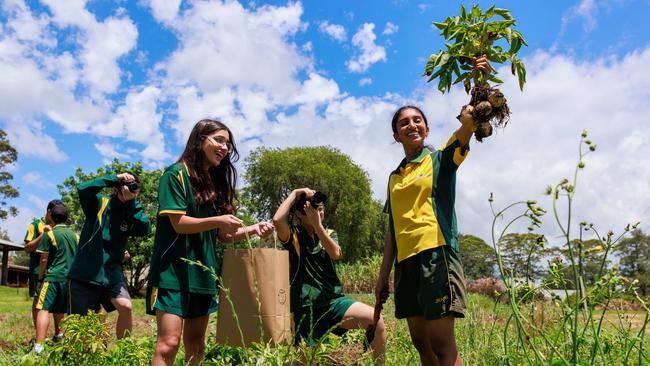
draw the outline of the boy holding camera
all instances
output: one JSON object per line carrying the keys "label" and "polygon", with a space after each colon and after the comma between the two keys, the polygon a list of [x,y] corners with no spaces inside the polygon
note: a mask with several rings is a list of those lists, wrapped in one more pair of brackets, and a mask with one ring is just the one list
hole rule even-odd
{"label": "boy holding camera", "polygon": [[[107,175],[81,184],[78,189],[81,206],[86,218],[82,230],[76,255],[67,276],[70,280],[71,313],[85,315],[90,310],[99,311],[101,305],[107,312],[118,310],[118,318],[115,332],[119,340],[130,332],[132,327],[131,299],[125,284],[122,271],[122,263],[125,256],[126,243],[129,236],[145,236],[151,233],[151,225],[140,203],[136,200],[141,188],[138,177],[134,173],[127,172],[116,175]],[[100,194],[101,190],[112,186],[112,193],[108,198]]]}
{"label": "boy holding camera", "polygon": [[[341,335],[349,329],[366,328],[374,324],[374,309],[367,305],[353,300],[342,293],[342,285],[337,275],[334,261],[339,260],[342,254],[335,231],[326,228],[323,224],[326,196],[309,188],[295,189],[279,207],[273,218],[278,238],[289,252],[290,264],[290,304],[294,322],[294,342],[298,343],[302,340],[309,344],[315,344],[331,330],[335,334]],[[376,335],[370,344],[377,365],[384,365],[385,359],[386,332],[383,321],[380,317],[376,327]]]}

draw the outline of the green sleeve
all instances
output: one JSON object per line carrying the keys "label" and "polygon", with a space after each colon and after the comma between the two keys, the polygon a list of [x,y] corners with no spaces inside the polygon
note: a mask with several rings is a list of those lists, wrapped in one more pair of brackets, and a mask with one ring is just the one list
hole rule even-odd
{"label": "green sleeve", "polygon": [[187,210],[186,189],[190,188],[185,186],[184,177],[180,171],[176,174],[172,171],[166,171],[160,179],[158,192],[159,208],[158,214],[185,214]]}
{"label": "green sleeve", "polygon": [[77,189],[82,209],[87,217],[96,215],[99,209],[99,205],[100,199],[98,195],[103,188],[116,186],[119,180],[115,174],[97,178],[93,180],[85,182],[79,185],[78,189]]}
{"label": "green sleeve", "polygon": [[337,232],[333,230],[329,230],[329,233],[328,233],[331,239],[339,245],[338,236]]}
{"label": "green sleeve", "polygon": [[50,247],[51,243],[50,236],[46,233],[41,239],[39,244],[36,250],[36,252],[41,253],[47,253],[50,251]]}
{"label": "green sleeve", "polygon": [[139,201],[135,199],[125,203],[127,214],[130,218],[131,224],[129,231],[129,235],[134,236],[146,236],[152,233],[150,220],[144,212],[143,208]]}
{"label": "green sleeve", "polygon": [[[440,171],[443,172],[449,173],[457,170],[464,160],[468,154],[469,150],[469,146],[466,147],[465,151],[462,151],[459,141],[454,133],[449,139],[446,145],[441,149],[439,153],[440,165]],[[436,152],[432,152],[432,158],[435,159],[436,157]]]}

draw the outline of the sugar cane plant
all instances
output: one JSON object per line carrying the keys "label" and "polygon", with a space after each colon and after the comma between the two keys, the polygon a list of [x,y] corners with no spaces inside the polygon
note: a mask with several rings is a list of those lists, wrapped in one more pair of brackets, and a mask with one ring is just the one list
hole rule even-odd
{"label": "sugar cane plant", "polygon": [[[475,4],[469,12],[461,4],[459,16],[448,17],[445,21],[433,23],[447,42],[445,45],[446,49],[430,55],[423,75],[428,77],[428,83],[438,78],[438,89],[443,93],[448,92],[453,84],[463,83],[466,92],[471,94],[471,99],[468,105],[464,106],[459,119],[471,118],[475,121],[477,129],[475,135],[478,141],[492,134],[492,126],[504,128],[509,120],[510,111],[503,94],[498,88],[491,86],[489,82],[500,84],[504,82],[496,76],[496,70],[485,74],[476,68],[476,60],[484,55],[492,65],[510,61],[512,74],[517,76],[521,91],[526,81],[526,71],[523,62],[516,56],[522,45],[528,45],[520,32],[512,28],[516,23],[509,10],[493,6],[483,11]],[[503,48],[507,44],[509,49]]]}
{"label": "sugar cane plant", "polygon": [[[494,210],[492,194],[489,199],[493,214],[492,239],[497,257],[497,262],[510,312],[505,324],[502,338],[503,356],[500,364],[509,365],[527,364],[532,365],[641,365],[650,363],[650,355],[644,347],[647,326],[650,322],[650,311],[646,303],[636,292],[635,282],[621,276],[616,266],[607,269],[607,259],[621,243],[621,239],[638,227],[639,223],[627,225],[618,236],[612,230],[602,234],[592,223],[580,222],[577,229],[578,238],[572,238],[576,233],[572,209],[574,202],[579,172],[585,168],[584,156],[596,150],[596,145],[589,140],[585,129],[579,145],[579,153],[572,180],[563,179],[554,186],[549,186],[545,192],[551,197],[553,217],[561,233],[561,246],[568,254],[568,263],[558,259],[549,262],[549,274],[543,283],[537,284],[518,278],[504,266],[501,250],[502,241],[511,227],[521,220],[529,220],[531,232],[541,225],[541,220],[546,211],[537,205],[537,201],[524,201],[516,202],[500,210]],[[625,296],[635,298],[642,310],[640,329],[635,330],[630,326],[623,325],[624,315],[616,312],[618,325],[606,331],[607,313],[615,312],[611,305],[612,300]],[[558,312],[552,326],[540,325],[537,316],[539,312],[538,306],[544,306],[544,302],[539,303],[530,300],[535,293],[547,293],[549,288],[564,288],[565,301],[556,296],[553,300]],[[596,273],[586,273],[582,265],[587,257],[599,252],[600,264]],[[589,232],[599,244],[585,251],[583,236]],[[496,221],[509,217],[502,230],[496,230]],[[575,287],[575,295],[570,296],[566,286],[570,282]],[[559,207],[565,201],[566,216],[562,217]],[[541,235],[538,249],[542,249],[546,242]],[[514,344],[508,334],[516,334]],[[586,281],[587,275],[592,276],[593,282]],[[522,211],[516,212],[518,206]]]}

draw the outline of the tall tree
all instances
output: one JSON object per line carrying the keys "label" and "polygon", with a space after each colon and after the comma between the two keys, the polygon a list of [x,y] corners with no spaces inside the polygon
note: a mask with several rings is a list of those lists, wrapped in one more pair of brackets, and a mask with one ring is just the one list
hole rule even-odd
{"label": "tall tree", "polygon": [[[115,158],[112,163],[99,168],[94,172],[85,173],[80,167],[76,170],[74,175],[67,178],[57,188],[64,202],[69,207],[71,224],[75,230],[81,231],[85,217],[81,208],[76,188],[83,182],[109,174],[116,174],[128,171],[137,174],[142,184],[142,188],[138,198],[143,207],[144,211],[151,220],[153,230],[155,231],[156,215],[158,206],[157,199],[157,190],[159,179],[162,174],[161,170],[150,171],[143,168],[142,163],[121,162]],[[145,274],[148,267],[153,246],[153,235],[146,237],[131,237],[127,246],[131,258],[123,264],[123,269],[129,274],[126,278],[128,287],[132,294],[137,294],[146,284]],[[107,189],[102,194],[109,196],[111,190]]]}
{"label": "tall tree", "polygon": [[510,276],[525,279],[529,281],[534,281],[542,278],[545,269],[542,265],[544,257],[549,253],[544,247],[544,237],[540,235],[531,233],[522,234],[518,233],[509,233],[504,236],[500,243],[500,249],[505,269]]}
{"label": "tall tree", "polygon": [[[574,249],[574,260],[578,274],[582,279],[585,285],[592,286],[597,280],[600,275],[604,274],[611,265],[611,261],[607,259],[603,262],[605,252],[603,243],[599,239],[582,240],[576,239],[571,241]],[[575,276],[571,262],[569,251],[564,247],[562,248],[555,248],[549,249],[549,254],[554,257],[554,262],[558,263],[563,281],[556,279],[552,283],[560,289],[575,289]]]}
{"label": "tall tree", "polygon": [[481,238],[471,235],[460,234],[458,238],[459,239],[461,258],[465,276],[469,280],[474,280],[485,277],[494,277],[494,267],[496,263],[496,256],[493,247],[489,245]]}
{"label": "tall tree", "polygon": [[19,196],[18,190],[11,185],[11,180],[13,179],[13,175],[6,170],[6,166],[15,163],[17,159],[17,151],[11,145],[4,130],[0,129],[0,220],[6,219],[9,215],[16,216],[18,212],[17,208],[13,206],[8,206],[8,201]]}
{"label": "tall tree", "polygon": [[294,188],[309,187],[327,194],[326,213],[325,223],[337,231],[345,261],[350,262],[381,251],[386,228],[386,217],[382,213],[382,205],[372,198],[368,175],[346,155],[331,147],[302,147],[282,149],[271,149],[262,147],[253,151],[246,160],[246,168],[245,179],[248,184],[243,191],[246,200],[254,204],[250,209],[258,219],[270,219],[280,204]]}
{"label": "tall tree", "polygon": [[617,247],[617,251],[620,256],[620,268],[621,274],[631,279],[638,280],[638,285],[639,290],[643,296],[650,295],[650,235],[646,234],[640,229],[636,229],[632,231],[632,236],[622,240]]}

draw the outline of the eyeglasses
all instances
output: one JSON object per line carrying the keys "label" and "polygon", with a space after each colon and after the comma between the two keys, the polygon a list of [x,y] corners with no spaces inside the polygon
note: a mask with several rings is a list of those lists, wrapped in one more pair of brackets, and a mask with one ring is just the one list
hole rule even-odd
{"label": "eyeglasses", "polygon": [[209,140],[213,143],[221,146],[225,146],[227,148],[228,152],[228,153],[232,153],[233,149],[233,145],[232,144],[229,140],[222,136],[218,136],[214,137],[205,135],[203,137]]}

